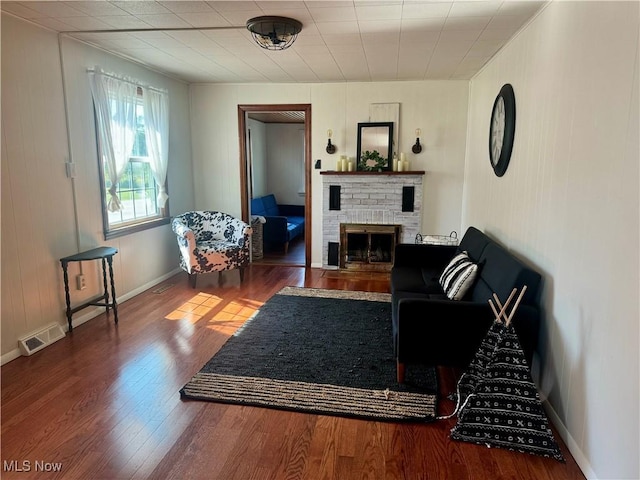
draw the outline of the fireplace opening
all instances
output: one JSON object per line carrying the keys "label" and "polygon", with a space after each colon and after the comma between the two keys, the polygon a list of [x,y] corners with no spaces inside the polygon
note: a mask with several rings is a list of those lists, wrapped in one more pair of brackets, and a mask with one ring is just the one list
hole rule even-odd
{"label": "fireplace opening", "polygon": [[340,227],[340,268],[356,270],[366,270],[389,271],[393,265],[395,246],[400,237],[401,225],[369,224],[342,223]]}

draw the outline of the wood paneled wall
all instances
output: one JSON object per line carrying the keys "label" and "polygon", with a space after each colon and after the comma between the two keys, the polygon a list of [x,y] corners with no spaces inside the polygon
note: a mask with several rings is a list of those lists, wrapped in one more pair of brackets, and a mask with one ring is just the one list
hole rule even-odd
{"label": "wood paneled wall", "polygon": [[[639,254],[639,193],[638,58],[639,4],[635,2],[552,2],[526,27],[471,81],[463,215],[463,224],[477,226],[500,240],[544,273],[542,304],[545,312],[541,344],[541,387],[557,424],[588,478],[638,478],[639,424],[638,412],[639,344],[638,276]],[[503,83],[512,83],[516,99],[516,133],[510,165],[503,178],[495,178],[488,159],[489,118],[493,102]],[[611,391],[615,407],[604,400]]]}
{"label": "wood paneled wall", "polygon": [[[1,355],[3,364],[18,355],[18,338],[55,322],[65,325],[63,284],[59,258],[100,245],[115,246],[119,251],[114,260],[117,295],[123,301],[176,271],[178,254],[176,239],[167,225],[106,242],[103,237],[98,169],[92,104],[86,70],[98,64],[106,70],[133,77],[170,91],[170,161],[168,177],[171,213],[176,214],[193,208],[193,174],[191,163],[188,86],[126,61],[67,38],[62,39],[62,58],[56,34],[3,14],[2,23],[2,255]],[[97,265],[85,262],[82,266],[87,282],[87,289],[83,291],[72,290],[72,305],[100,293],[101,278]],[[70,159],[76,164],[76,177],[73,181],[66,177],[65,163]],[[76,322],[85,321],[100,311],[87,310],[76,315]],[[74,264],[69,272],[72,279],[79,271],[79,264]],[[63,71],[68,94],[66,103],[63,92]]]}
{"label": "wood paneled wall", "polygon": [[[321,159],[322,170],[335,169],[336,158],[342,155],[356,157],[357,123],[369,121],[369,110],[372,103],[401,103],[398,151],[406,151],[414,170],[426,170],[421,225],[430,233],[447,233],[460,228],[462,197],[468,90],[468,81],[415,81],[411,82],[373,82],[369,83],[244,85],[240,84],[196,85],[191,86],[192,106],[192,128],[194,168],[199,174],[195,182],[196,206],[220,204],[230,213],[240,214],[238,199],[240,195],[237,164],[233,161],[239,154],[236,113],[238,104],[312,104],[312,164]],[[322,216],[314,214],[312,222],[312,266],[322,266]],[[322,180],[318,170],[314,169],[311,173],[312,212],[322,212]],[[416,128],[422,128],[423,153],[416,155],[411,153]],[[327,129],[333,129],[333,141],[338,150],[332,155],[326,153]]]}

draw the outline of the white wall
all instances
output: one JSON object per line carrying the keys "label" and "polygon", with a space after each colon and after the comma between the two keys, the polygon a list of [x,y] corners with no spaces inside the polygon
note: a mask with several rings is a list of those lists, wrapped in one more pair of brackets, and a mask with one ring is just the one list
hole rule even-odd
{"label": "white wall", "polygon": [[[318,159],[322,159],[322,170],[334,169],[337,157],[341,155],[356,156],[357,123],[369,121],[369,104],[374,103],[400,103],[400,127],[399,150],[407,152],[415,170],[426,170],[422,225],[423,231],[431,233],[449,233],[452,229],[460,232],[468,90],[468,81],[425,81],[417,82],[338,83],[332,84],[260,85],[195,85],[191,86],[192,142],[194,168],[199,174],[195,186],[196,208],[217,208],[240,216],[239,149],[237,104],[312,104],[312,165]],[[322,185],[319,170],[313,169],[312,177],[312,266],[321,266],[322,213]],[[416,128],[422,128],[423,152],[415,157],[411,152]],[[326,153],[326,130],[333,129],[333,143],[338,147],[334,156]]]}
{"label": "white wall", "polygon": [[304,124],[266,124],[267,140],[267,193],[274,193],[278,204],[297,205],[304,205],[305,201],[304,192]]}
{"label": "white wall", "polygon": [[253,187],[253,198],[263,196],[269,193],[267,185],[267,149],[266,124],[252,119],[247,119],[246,127],[249,132],[250,129],[251,153],[251,164]]}
{"label": "white wall", "polygon": [[[53,322],[66,326],[64,294],[59,258],[100,245],[114,246],[120,251],[114,258],[114,271],[117,296],[122,300],[152,285],[176,269],[178,254],[175,238],[168,225],[107,241],[103,238],[99,181],[92,102],[85,69],[99,64],[106,70],[130,76],[170,91],[170,162],[168,176],[171,214],[194,208],[189,121],[188,86],[70,39],[63,40],[64,68],[67,86],[71,149],[68,145],[62,82],[62,71],[56,34],[3,14],[2,19],[2,284],[1,351],[3,363],[18,355],[18,338]],[[88,289],[81,292],[72,289],[72,306],[99,293],[101,282],[99,269],[91,261],[83,264]],[[76,164],[75,193],[65,173],[65,162],[70,157]],[[89,309],[76,313],[74,325],[105,309]],[[77,208],[80,244],[76,240],[74,209]],[[72,279],[78,271],[78,264],[71,264],[69,272]]]}
{"label": "white wall", "polygon": [[[474,225],[494,236],[535,265],[544,275],[544,327],[542,335],[541,389],[548,402],[552,416],[586,475],[604,479],[639,478],[639,330],[638,326],[639,206],[638,42],[639,4],[635,2],[553,2],[500,52],[471,82],[463,213],[463,225]],[[514,86],[517,113],[515,143],[509,169],[501,179],[494,176],[487,157],[490,113],[495,96],[505,82]]]}

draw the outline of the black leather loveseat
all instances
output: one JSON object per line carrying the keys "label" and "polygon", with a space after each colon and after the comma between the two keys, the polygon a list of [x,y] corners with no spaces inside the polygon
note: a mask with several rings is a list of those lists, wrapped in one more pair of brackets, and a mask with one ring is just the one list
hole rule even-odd
{"label": "black leather loveseat", "polygon": [[[469,227],[458,246],[411,244],[396,245],[394,265],[391,274],[393,337],[398,368],[398,382],[403,383],[405,364],[415,363],[459,367],[467,367],[495,317],[488,302],[494,291],[504,303],[514,287],[520,289],[527,284],[527,290],[514,316],[513,323],[529,363],[537,346],[540,317],[537,302],[541,278],[539,274],[524,264],[496,242],[474,227]],[[474,285],[461,300],[449,300],[439,283],[439,277],[454,255],[462,251],[467,251],[470,258],[480,266]]]}

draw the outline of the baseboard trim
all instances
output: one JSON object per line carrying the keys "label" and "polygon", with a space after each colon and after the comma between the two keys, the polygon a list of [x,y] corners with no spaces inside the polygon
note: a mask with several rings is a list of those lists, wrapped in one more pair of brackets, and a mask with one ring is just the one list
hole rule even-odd
{"label": "baseboard trim", "polygon": [[543,404],[548,416],[562,438],[582,472],[587,479],[598,479],[587,458],[554,409],[546,399]]}
{"label": "baseboard trim", "polygon": [[5,354],[0,357],[0,365],[3,365],[21,356],[21,352],[19,348],[15,348],[15,349]]}
{"label": "baseboard trim", "polygon": [[[121,304],[141,293],[170,278],[182,271],[179,267],[170,272],[147,283],[121,296],[117,296],[117,303]],[[83,324],[101,314],[105,311],[103,307],[94,307],[94,308],[79,316],[75,316],[73,319],[73,326],[76,327]],[[0,357],[0,365],[3,365],[23,355],[18,347]],[[64,325],[61,325],[66,334],[68,331],[68,325],[65,320]],[[66,320],[66,315],[63,311],[63,316]]]}
{"label": "baseboard trim", "polygon": [[[172,271],[125,294],[117,298],[117,303],[121,304],[147,290],[175,275],[182,271],[179,267]],[[81,325],[101,314],[105,311],[103,307],[95,307],[94,309],[89,311],[85,314],[78,317],[74,318],[73,323],[74,327]],[[65,332],[68,332],[68,325],[65,324]]]}

